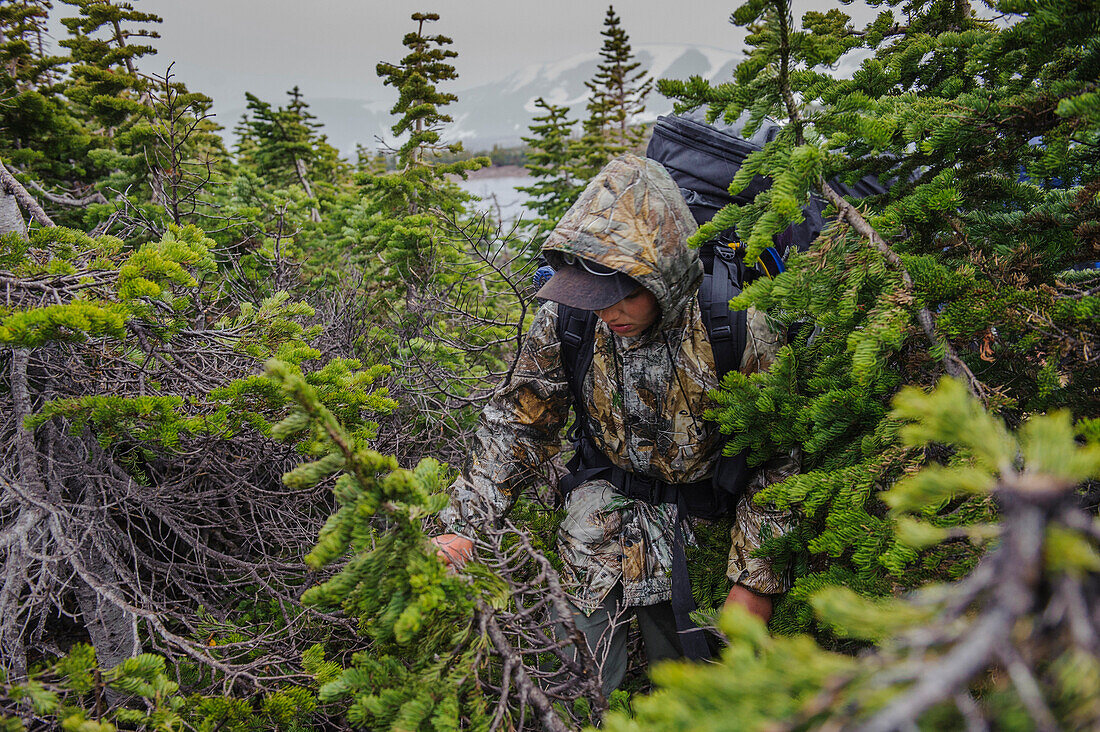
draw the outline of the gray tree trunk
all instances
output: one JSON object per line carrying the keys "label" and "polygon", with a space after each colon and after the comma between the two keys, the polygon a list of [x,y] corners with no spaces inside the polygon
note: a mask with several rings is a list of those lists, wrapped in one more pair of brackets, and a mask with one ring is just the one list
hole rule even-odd
{"label": "gray tree trunk", "polygon": [[[308,173],[304,161],[295,157],[295,169],[300,182],[303,187],[308,198],[312,201],[317,202],[308,178]],[[311,220],[316,223],[321,223],[321,217],[318,209],[315,203],[311,208]]]}
{"label": "gray tree trunk", "polygon": [[25,238],[27,234],[26,223],[15,196],[0,188],[0,234],[16,233]]}
{"label": "gray tree trunk", "polygon": [[[16,606],[25,587],[24,577],[26,558],[21,541],[13,541],[6,547],[3,582],[0,586],[0,615],[5,619],[0,621],[0,662],[11,679],[25,679],[27,670],[25,648],[21,634],[21,628],[17,618]],[[17,233],[20,237],[26,238],[26,226],[15,197],[0,187],[0,234]],[[30,518],[36,524],[42,515],[29,515],[25,506],[20,512],[20,519]],[[13,412],[18,413],[15,391],[13,387]],[[21,474],[20,478],[25,484],[26,476]],[[5,483],[5,492],[12,489]],[[10,530],[15,531],[18,526],[13,526]],[[16,365],[13,358],[13,370]]]}
{"label": "gray tree trunk", "polygon": [[[135,616],[105,596],[83,579],[77,579],[74,589],[85,627],[95,648],[100,668],[106,670],[114,667],[123,661],[142,652]],[[127,583],[121,580],[110,560],[103,552],[112,550],[112,546],[103,546],[96,541],[129,541],[128,537],[108,535],[104,532],[89,532],[79,549],[80,561],[88,574],[101,586],[111,588],[125,587]],[[77,477],[70,485],[80,484],[87,516],[107,520],[97,511],[96,486],[82,477]],[[109,695],[111,703],[117,700]]]}
{"label": "gray tree trunk", "polygon": [[[134,616],[117,606],[84,582],[77,581],[75,592],[86,629],[95,648],[100,667],[105,670],[112,668],[128,658],[138,655],[142,650],[140,645]],[[119,586],[118,577],[108,561],[88,541],[81,551],[81,560],[89,573],[94,575],[106,586]]]}

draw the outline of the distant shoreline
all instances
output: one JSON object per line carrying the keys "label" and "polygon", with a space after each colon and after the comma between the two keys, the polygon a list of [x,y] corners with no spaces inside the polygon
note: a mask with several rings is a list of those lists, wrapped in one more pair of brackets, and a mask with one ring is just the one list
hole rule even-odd
{"label": "distant shoreline", "polygon": [[529,177],[528,171],[525,167],[516,165],[502,165],[500,166],[492,166],[473,171],[467,175],[470,180],[503,178],[512,178]]}

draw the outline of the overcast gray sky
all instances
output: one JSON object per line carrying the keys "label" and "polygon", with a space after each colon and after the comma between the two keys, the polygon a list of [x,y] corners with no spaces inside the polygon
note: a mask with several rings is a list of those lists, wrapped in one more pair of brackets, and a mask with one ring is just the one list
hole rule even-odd
{"label": "overcast gray sky", "polygon": [[[162,70],[173,60],[177,77],[192,89],[214,96],[219,108],[241,107],[246,89],[266,99],[282,102],[284,92],[297,83],[308,98],[331,97],[370,99],[379,94],[375,66],[381,60],[397,62],[405,52],[400,39],[414,27],[409,15],[418,11],[437,12],[441,17],[431,30],[451,37],[459,56],[455,64],[460,75],[455,90],[492,81],[524,66],[554,61],[599,49],[606,2],[583,0],[132,0],[136,8],[162,16],[157,56],[142,65],[146,72]],[[618,0],[613,4],[634,44],[664,43],[693,44],[740,50],[743,35],[727,21],[737,3],[720,0]],[[55,2],[54,17],[62,17],[74,9]]]}
{"label": "overcast gray sky", "polygon": [[[452,37],[460,79],[450,88],[455,91],[497,80],[524,66],[551,62],[599,49],[607,2],[600,0],[130,0],[136,8],[162,16],[157,56],[143,60],[142,69],[148,73],[163,71],[174,60],[177,79],[213,97],[219,110],[243,109],[245,90],[276,103],[284,102],[284,92],[298,84],[308,100],[325,97],[393,101],[393,91],[381,88],[374,69],[379,61],[397,62],[406,52],[400,41],[414,26],[409,16],[416,11],[437,12],[441,17],[431,30]],[[740,4],[738,0],[616,0],[613,4],[633,44],[691,44],[741,51],[744,32],[728,23],[730,13]],[[829,0],[794,0],[797,17],[808,9],[837,6]],[[56,2],[53,13],[55,33],[61,38],[65,32],[56,19],[74,12],[74,8]]]}

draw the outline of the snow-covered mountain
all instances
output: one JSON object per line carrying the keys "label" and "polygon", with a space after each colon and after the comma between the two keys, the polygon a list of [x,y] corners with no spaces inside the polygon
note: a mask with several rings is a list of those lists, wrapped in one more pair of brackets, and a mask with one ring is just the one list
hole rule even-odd
{"label": "snow-covered mountain", "polygon": [[[569,105],[572,119],[582,119],[589,92],[583,84],[595,74],[599,58],[596,52],[566,58],[554,63],[523,68],[493,82],[453,92],[460,98],[446,109],[456,121],[443,132],[446,141],[461,140],[468,150],[487,149],[495,144],[508,145],[519,144],[536,113],[535,100],[542,95],[549,103]],[[394,123],[388,111],[394,102],[394,91],[387,87],[385,99],[371,101],[331,98],[307,99],[311,110],[323,124],[330,141],[346,155],[353,155],[357,142],[376,150],[378,137],[392,142],[388,127]],[[732,52],[712,48],[675,45],[646,45],[635,47],[635,57],[653,78],[686,79],[696,74],[715,82],[728,80],[740,56]],[[672,110],[672,102],[654,91],[649,96],[646,110],[638,121],[649,121]],[[231,128],[241,116],[243,108],[218,116],[224,126]]]}
{"label": "snow-covered mountain", "polygon": [[[569,58],[556,63],[521,69],[496,82],[458,92],[459,101],[451,106],[455,123],[450,133],[470,148],[483,147],[495,144],[516,144],[526,133],[536,110],[534,102],[540,96],[553,105],[569,105],[573,119],[583,118],[589,93],[584,84],[596,73],[599,56],[594,52]],[[716,49],[667,45],[652,45],[635,48],[636,58],[653,78],[686,79],[696,74],[713,81],[728,80],[740,56]],[[638,121],[650,121],[670,111],[673,104],[655,91],[650,94],[645,112]]]}

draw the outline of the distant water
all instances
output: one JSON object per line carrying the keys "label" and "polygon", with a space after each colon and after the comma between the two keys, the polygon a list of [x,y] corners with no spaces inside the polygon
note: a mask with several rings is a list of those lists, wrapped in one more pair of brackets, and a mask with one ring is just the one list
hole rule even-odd
{"label": "distant water", "polygon": [[530,196],[515,189],[518,186],[529,186],[534,182],[529,176],[509,176],[507,177],[486,177],[457,182],[463,189],[479,198],[480,202],[473,202],[472,207],[478,211],[487,211],[495,217],[499,215],[503,222],[513,223],[519,218],[531,218],[533,213],[522,205]]}

